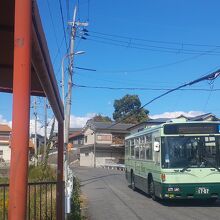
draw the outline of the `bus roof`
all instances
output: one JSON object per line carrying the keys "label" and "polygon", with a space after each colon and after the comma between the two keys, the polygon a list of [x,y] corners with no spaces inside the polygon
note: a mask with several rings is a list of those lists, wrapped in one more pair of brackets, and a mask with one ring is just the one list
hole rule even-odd
{"label": "bus roof", "polygon": [[128,139],[140,136],[146,134],[146,132],[148,133],[152,133],[156,131],[160,131],[164,126],[165,125],[174,124],[172,125],[177,124],[220,124],[220,121],[188,121],[181,119],[172,119],[174,120],[169,120],[165,123],[158,125],[146,128],[139,132],[131,134],[125,137],[125,140]]}

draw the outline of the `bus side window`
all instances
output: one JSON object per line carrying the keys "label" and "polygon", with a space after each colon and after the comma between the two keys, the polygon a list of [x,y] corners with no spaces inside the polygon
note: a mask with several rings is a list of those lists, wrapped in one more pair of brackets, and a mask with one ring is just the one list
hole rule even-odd
{"label": "bus side window", "polygon": [[135,159],[139,159],[139,146],[135,146]]}
{"label": "bus side window", "polygon": [[145,136],[146,146],[145,144],[146,148],[146,160],[152,160],[153,159],[152,148],[153,147],[152,144],[152,134],[149,134]]}
{"label": "bus side window", "polygon": [[[154,159],[155,163],[160,164],[160,152],[155,152],[154,150]],[[159,137],[155,137],[154,140],[154,142],[160,142],[160,138]]]}
{"label": "bus side window", "polygon": [[140,159],[144,160],[145,158],[145,148],[142,144],[140,148]]}
{"label": "bus side window", "polygon": [[131,146],[130,149],[131,147],[130,153],[131,157],[134,157],[134,139],[130,139],[132,140],[130,142]]}
{"label": "bus side window", "polygon": [[129,141],[127,139],[125,142],[125,156],[128,157],[129,155],[129,149],[130,145],[129,147]]}
{"label": "bus side window", "polygon": [[128,155],[130,158],[131,152],[131,140],[129,140],[128,143]]}

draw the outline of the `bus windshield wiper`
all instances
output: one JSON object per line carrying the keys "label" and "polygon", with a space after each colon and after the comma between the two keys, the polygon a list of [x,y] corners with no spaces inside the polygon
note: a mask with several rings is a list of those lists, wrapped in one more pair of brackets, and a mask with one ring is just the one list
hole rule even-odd
{"label": "bus windshield wiper", "polygon": [[218,170],[220,173],[220,170],[216,165],[209,161],[210,160],[205,159],[205,157],[202,157],[202,158],[206,163],[210,165],[214,168]]}
{"label": "bus windshield wiper", "polygon": [[185,166],[181,171],[180,169],[180,172],[184,172],[185,171],[192,166],[191,162],[196,158],[192,158],[189,160],[189,164]]}
{"label": "bus windshield wiper", "polygon": [[192,164],[188,164],[188,165],[184,167],[184,168],[180,170],[180,172],[184,172],[185,171],[192,166],[190,165]]}

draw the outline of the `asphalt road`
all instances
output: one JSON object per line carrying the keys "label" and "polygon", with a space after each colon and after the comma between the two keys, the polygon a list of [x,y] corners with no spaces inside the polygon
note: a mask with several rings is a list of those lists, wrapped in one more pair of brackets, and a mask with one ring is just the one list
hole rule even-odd
{"label": "asphalt road", "polygon": [[88,214],[90,220],[165,220],[190,220],[194,219],[199,220],[207,220],[216,219],[220,220],[220,201],[218,201],[214,204],[207,204],[206,202],[190,201],[156,202],[147,197],[147,195],[141,192],[136,192],[129,188],[126,180],[122,171],[108,170],[96,168],[84,168],[80,167],[78,168],[74,168],[74,171],[81,181],[81,187],[82,193],[88,198]]}

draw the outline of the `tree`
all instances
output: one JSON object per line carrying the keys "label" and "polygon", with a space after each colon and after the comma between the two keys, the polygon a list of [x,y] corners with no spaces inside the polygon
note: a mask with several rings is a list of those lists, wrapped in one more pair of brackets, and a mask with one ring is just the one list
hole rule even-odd
{"label": "tree", "polygon": [[[121,120],[123,120],[124,123],[132,123],[134,124],[142,122],[148,119],[148,115],[149,111],[145,109],[139,109],[141,106],[141,102],[138,96],[139,95],[130,95],[128,94],[121,98],[122,99],[116,100],[114,102],[114,106],[115,110],[113,114],[113,119],[117,122]],[[128,118],[124,119],[126,116],[130,116]]]}
{"label": "tree", "polygon": [[103,116],[100,114],[95,115],[92,119],[94,120],[92,121],[99,122],[112,122],[111,118],[107,116]]}

